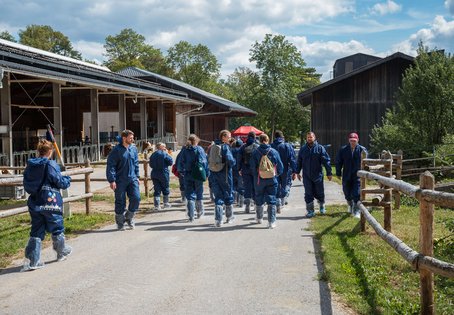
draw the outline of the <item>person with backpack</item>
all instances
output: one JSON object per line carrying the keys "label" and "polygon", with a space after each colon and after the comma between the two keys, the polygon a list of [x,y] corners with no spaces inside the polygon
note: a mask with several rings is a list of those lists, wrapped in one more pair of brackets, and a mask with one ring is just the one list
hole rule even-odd
{"label": "person with backpack", "polygon": [[238,207],[242,208],[244,205],[244,190],[243,179],[238,169],[240,156],[240,149],[243,144],[242,139],[235,139],[231,144],[231,151],[236,163],[232,170],[233,176],[233,186],[234,194],[235,198],[234,199]]}
{"label": "person with backpack", "polygon": [[278,180],[277,178],[281,175],[284,169],[279,153],[269,145],[269,137],[265,134],[261,134],[259,137],[260,145],[252,154],[250,162],[251,171],[253,172],[255,185],[256,213],[256,222],[261,225],[263,218],[263,207],[266,202],[268,205],[267,211],[268,217],[268,227],[272,229],[276,227],[276,211]]}
{"label": "person with backpack", "polygon": [[184,174],[178,172],[177,166],[182,155],[181,154],[181,150],[180,152],[177,156],[175,162],[172,166],[172,173],[178,178],[179,182],[179,187],[181,198],[181,203],[186,203],[185,191],[184,180]]}
{"label": "person with backpack", "polygon": [[31,228],[29,241],[25,249],[25,262],[22,270],[25,271],[42,268],[44,264],[41,260],[41,244],[45,237],[45,232],[52,233],[53,248],[57,254],[57,260],[61,261],[71,254],[72,248],[65,244],[64,223],[62,212],[63,203],[60,189],[67,189],[70,185],[71,180],[69,176],[62,176],[60,169],[56,162],[50,159],[53,153],[53,146],[51,142],[43,139],[37,144],[38,157],[29,159],[24,172],[23,182],[26,192],[30,194],[27,203],[29,212],[31,219]]}
{"label": "person with backpack", "polygon": [[243,179],[244,191],[244,196],[245,212],[250,213],[251,209],[251,205],[254,200],[255,202],[255,195],[254,174],[250,166],[250,161],[253,153],[259,146],[256,140],[256,133],[252,131],[248,133],[246,142],[240,149],[238,163],[239,161],[238,170],[241,175]]}
{"label": "person with backpack", "polygon": [[[316,140],[315,133],[311,131],[306,134],[306,144],[299,150],[297,161],[297,165],[294,177],[297,175],[299,180],[303,179],[303,183],[305,191],[304,197],[307,211],[306,217],[311,218],[315,215],[314,198],[319,202],[319,210],[321,214],[326,214],[324,187],[322,166],[324,166],[327,174],[328,180],[332,181],[332,171],[330,162],[330,158],[323,145],[320,145]],[[301,169],[303,174],[302,176],[300,175]]]}
{"label": "person with backpack", "polygon": [[[115,196],[115,218],[118,230],[124,231],[124,222],[128,225],[130,229],[135,229],[134,218],[135,214],[138,209],[140,202],[139,175],[139,169],[138,152],[134,142],[134,133],[130,130],[126,129],[121,132],[119,142],[112,150],[107,159],[106,176],[111,188],[114,192]],[[126,212],[126,194],[129,199],[128,209]]]}
{"label": "person with backpack", "polygon": [[293,172],[296,168],[296,161],[295,152],[291,144],[285,142],[284,135],[282,131],[276,130],[274,134],[275,139],[270,146],[278,152],[284,167],[282,174],[278,178],[278,188],[276,205],[277,209],[277,213],[281,213],[281,208],[284,207],[286,199],[290,191],[289,178]]}
{"label": "person with backpack", "polygon": [[186,145],[180,152],[181,158],[177,166],[178,173],[184,174],[185,194],[187,202],[187,214],[190,222],[194,222],[194,213],[197,212],[197,218],[204,216],[203,197],[203,184],[209,175],[207,157],[202,147],[198,145],[200,139],[195,134],[191,134],[188,138]]}
{"label": "person with backpack", "polygon": [[163,194],[164,208],[170,208],[169,198],[170,190],[169,184],[170,180],[168,167],[173,164],[173,160],[171,156],[167,153],[166,147],[164,143],[158,143],[156,146],[156,150],[151,156],[149,160],[149,164],[151,168],[151,178],[153,182],[154,188],[154,208],[157,212],[161,210],[160,205],[160,197],[161,193]]}
{"label": "person with backpack", "polygon": [[223,210],[225,204],[226,223],[232,223],[234,219],[233,204],[233,181],[232,168],[235,166],[236,162],[230,150],[229,141],[231,134],[228,130],[222,130],[219,135],[219,139],[215,140],[208,152],[208,166],[210,170],[210,175],[212,182],[212,188],[215,198],[215,226],[218,227],[222,226]]}

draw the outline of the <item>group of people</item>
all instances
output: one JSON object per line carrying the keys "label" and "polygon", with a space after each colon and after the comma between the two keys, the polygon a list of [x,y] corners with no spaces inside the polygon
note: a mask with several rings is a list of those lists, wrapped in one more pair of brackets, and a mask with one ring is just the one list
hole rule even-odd
{"label": "group of people", "polygon": [[[189,223],[204,215],[203,195],[204,183],[208,179],[210,194],[215,205],[215,227],[221,227],[223,223],[231,223],[235,220],[234,209],[234,202],[248,213],[255,208],[255,219],[258,224],[262,224],[266,205],[268,226],[272,230],[276,225],[276,213],[280,213],[286,204],[292,182],[296,177],[303,182],[305,189],[306,217],[310,218],[315,215],[314,199],[318,201],[320,214],[326,213],[322,166],[326,171],[327,179],[332,180],[330,158],[324,147],[318,143],[314,132],[308,132],[306,136],[306,144],[300,148],[297,158],[291,144],[285,142],[283,131],[277,131],[273,134],[275,139],[271,145],[268,135],[262,134],[257,138],[255,132],[250,132],[245,143],[240,140],[232,139],[231,134],[228,130],[221,130],[218,138],[208,148],[207,152],[199,145],[200,139],[192,133],[174,162],[164,143],[158,143],[149,161],[154,189],[154,210],[161,210],[161,193],[163,197],[163,208],[169,208],[170,180],[169,167],[173,165],[172,171],[179,179],[182,202],[185,202]],[[29,194],[28,205],[31,218],[31,228],[30,237],[25,252],[26,262],[23,270],[33,270],[44,266],[40,259],[40,248],[46,232],[52,233],[53,247],[60,262],[73,252],[65,243],[62,209],[63,204],[60,190],[70,187],[70,178],[62,175],[56,162],[50,159],[53,153],[53,144],[46,140],[40,140],[37,149],[39,156],[29,160],[24,175],[24,187]],[[119,138],[119,143],[111,151],[107,160],[106,177],[115,195],[115,220],[118,230],[124,230],[126,225],[131,229],[135,228],[134,217],[140,203],[138,150],[134,144],[134,133],[130,130],[123,130]],[[360,169],[361,154],[367,150],[358,143],[359,139],[357,133],[350,133],[349,144],[342,147],[337,154],[336,163],[336,175],[342,178],[343,190],[349,206],[349,212],[358,217],[359,213],[357,206],[360,196],[359,179],[355,173]],[[129,199],[129,204],[126,209],[126,195]]]}

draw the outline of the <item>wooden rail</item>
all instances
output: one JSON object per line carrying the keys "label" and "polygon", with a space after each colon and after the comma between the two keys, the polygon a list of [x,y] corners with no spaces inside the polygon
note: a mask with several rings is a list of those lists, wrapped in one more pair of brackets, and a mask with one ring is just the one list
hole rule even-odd
{"label": "wooden rail", "polygon": [[454,194],[434,191],[435,183],[433,175],[427,171],[420,175],[420,187],[416,187],[400,180],[382,176],[361,170],[356,174],[361,178],[375,180],[381,184],[390,187],[419,200],[420,204],[420,253],[415,251],[394,235],[382,227],[369,212],[367,208],[360,202],[357,203],[361,211],[361,218],[365,220],[371,225],[378,235],[397,251],[404,259],[412,265],[415,270],[419,271],[420,277],[420,292],[421,314],[435,314],[433,297],[434,287],[433,274],[444,276],[450,278],[454,278],[454,264],[441,261],[433,257],[433,223],[434,205],[449,207],[454,207]]}

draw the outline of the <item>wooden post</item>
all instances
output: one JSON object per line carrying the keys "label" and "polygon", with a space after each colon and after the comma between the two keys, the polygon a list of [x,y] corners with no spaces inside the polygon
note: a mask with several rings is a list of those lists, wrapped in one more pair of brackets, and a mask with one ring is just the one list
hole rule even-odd
{"label": "wooden post", "polygon": [[[384,229],[389,232],[391,232],[392,228],[392,219],[391,198],[391,191],[386,191],[384,195],[383,201],[385,202],[384,209]],[[389,173],[389,177],[392,178],[392,164],[393,160],[391,155],[389,151],[384,154],[385,159],[389,159],[389,163],[386,164],[386,169]],[[386,189],[390,188],[388,186],[384,186],[385,190]]]}
{"label": "wooden post", "polygon": [[145,196],[148,197],[149,197],[148,177],[148,153],[146,152],[144,152],[144,166],[143,164],[144,170],[144,178]]}
{"label": "wooden post", "polygon": [[[85,176],[85,193],[89,193],[91,192],[90,179],[90,173],[86,173]],[[90,214],[91,204],[92,197],[90,197],[85,199],[86,203],[86,215],[88,215]],[[87,168],[91,167],[89,158],[85,162],[85,167]]]}
{"label": "wooden post", "polygon": [[[366,186],[366,178],[360,178],[360,200],[363,201],[365,200],[366,196],[365,190]],[[360,227],[362,232],[365,232],[366,230],[366,219],[362,212],[361,211],[360,220]],[[365,163],[364,158],[365,160],[367,156],[365,152],[363,151],[361,154],[361,169],[364,170],[365,168]]]}
{"label": "wooden post", "polygon": [[[433,221],[434,205],[427,202],[421,198],[420,201],[420,254],[433,257]],[[424,269],[419,269],[420,277],[420,292],[421,314],[426,314],[430,315],[435,313],[434,306],[434,298],[433,294],[434,286],[433,273]],[[434,176],[429,172],[427,171],[420,175],[420,188],[434,190],[435,184]]]}
{"label": "wooden post", "polygon": [[[402,168],[403,152],[404,151],[400,150],[397,152],[396,163],[396,180],[401,180],[402,176]],[[393,190],[394,196],[394,203],[395,209],[400,209],[401,199],[401,195],[399,191],[400,190]]]}

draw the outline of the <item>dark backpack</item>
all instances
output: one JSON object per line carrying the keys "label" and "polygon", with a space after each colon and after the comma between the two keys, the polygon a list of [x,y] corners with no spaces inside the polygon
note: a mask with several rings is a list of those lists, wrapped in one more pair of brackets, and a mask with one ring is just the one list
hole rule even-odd
{"label": "dark backpack", "polygon": [[200,160],[200,156],[198,150],[196,149],[195,157],[194,161],[192,165],[191,172],[191,177],[195,180],[202,181],[202,182],[206,181],[207,177],[205,168],[203,164]]}
{"label": "dark backpack", "polygon": [[249,165],[250,164],[250,160],[252,156],[253,151],[259,147],[260,146],[256,143],[252,143],[251,145],[247,146],[244,148],[243,159],[243,164]]}

